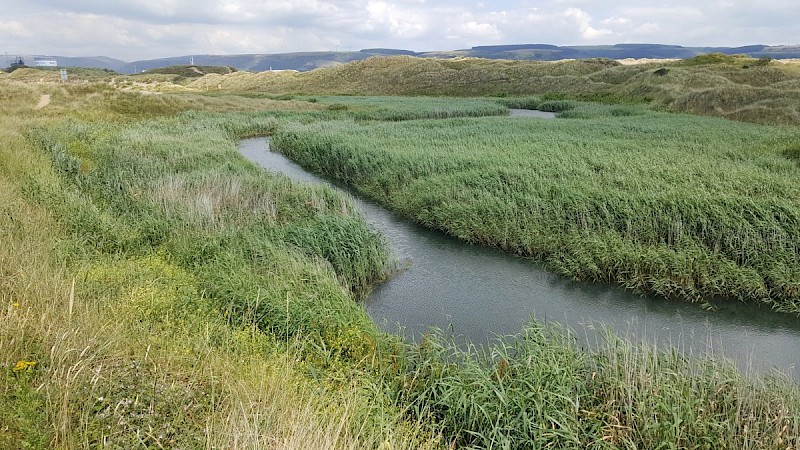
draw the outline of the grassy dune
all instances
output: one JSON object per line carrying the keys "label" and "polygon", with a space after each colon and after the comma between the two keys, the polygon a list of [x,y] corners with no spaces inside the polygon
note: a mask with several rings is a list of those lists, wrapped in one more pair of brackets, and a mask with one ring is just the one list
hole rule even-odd
{"label": "grassy dune", "polygon": [[[416,347],[379,332],[356,300],[393,267],[383,241],[354,212],[349,198],[327,188],[311,187],[260,171],[237,154],[236,141],[244,136],[269,135],[308,165],[335,174],[399,209],[415,208],[434,226],[445,211],[463,219],[447,223],[460,233],[498,231],[500,214],[541,192],[553,194],[532,210],[518,209],[498,236],[533,243],[526,215],[539,214],[570,239],[592,243],[598,230],[622,241],[620,253],[657,242],[651,260],[698,248],[722,229],[739,233],[721,241],[716,258],[744,249],[755,261],[766,247],[774,258],[758,260],[769,267],[793,252],[795,187],[785,180],[797,171],[796,131],[658,114],[632,106],[603,107],[530,97],[503,101],[507,106],[537,105],[574,118],[544,123],[499,117],[471,118],[503,112],[494,100],[300,97],[219,92],[211,97],[154,79],[103,79],[60,85],[23,73],[0,76],[0,364],[0,448],[488,448],[797,448],[800,434],[800,388],[781,375],[743,377],[731,364],[633,345],[609,334],[604,348],[587,352],[564,330],[532,323],[516,337],[484,349],[462,349],[432,334]],[[704,213],[727,220],[731,201],[752,205],[754,214],[722,225],[692,221]],[[609,202],[635,188],[627,182],[650,187],[630,204]],[[592,74],[597,63],[575,63],[561,69]],[[680,224],[666,219],[665,204],[685,212]],[[635,219],[629,226],[610,226],[617,214]],[[639,148],[642,132],[654,137],[652,148]],[[709,179],[687,197],[685,183]],[[43,93],[52,97],[48,107],[35,109]],[[466,203],[486,220],[476,229],[474,218]],[[633,207],[653,213],[641,218],[624,208]],[[654,163],[688,160],[675,168]],[[406,119],[456,116],[444,121]],[[731,173],[711,177],[716,166]]]}
{"label": "grassy dune", "polygon": [[731,56],[699,57],[693,60],[635,65],[624,65],[607,60],[545,62],[466,59],[443,60],[397,56],[366,60],[304,73],[266,72],[256,74],[241,72],[230,75],[209,75],[190,84],[192,88],[242,92],[267,92],[275,94],[411,95],[460,97],[546,95],[554,97],[631,104],[648,104],[656,108],[762,123],[800,124],[800,65],[769,62]]}

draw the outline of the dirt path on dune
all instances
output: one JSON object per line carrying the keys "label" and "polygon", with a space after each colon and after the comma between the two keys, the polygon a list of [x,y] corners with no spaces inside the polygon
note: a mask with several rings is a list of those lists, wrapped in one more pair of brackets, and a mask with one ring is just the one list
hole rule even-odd
{"label": "dirt path on dune", "polygon": [[35,109],[41,109],[49,105],[51,99],[49,94],[42,94],[38,103]]}

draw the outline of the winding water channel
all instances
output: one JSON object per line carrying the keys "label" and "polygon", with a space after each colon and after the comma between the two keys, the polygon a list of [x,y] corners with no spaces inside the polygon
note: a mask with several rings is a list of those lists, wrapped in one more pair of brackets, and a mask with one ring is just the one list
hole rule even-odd
{"label": "winding water channel", "polygon": [[[396,258],[409,263],[408,269],[389,281],[375,288],[367,301],[366,310],[375,321],[387,331],[404,333],[408,339],[416,339],[432,325],[478,344],[496,336],[516,333],[532,316],[541,321],[556,321],[572,328],[583,342],[591,344],[600,340],[597,330],[603,323],[622,335],[666,348],[671,346],[696,355],[712,352],[733,359],[741,370],[763,372],[775,368],[800,380],[800,351],[800,319],[787,315],[776,314],[766,309],[733,302],[722,305],[715,311],[704,311],[699,305],[633,295],[615,286],[573,282],[549,272],[534,262],[483,247],[466,244],[456,239],[417,225],[353,194],[355,202],[369,224],[386,237]],[[349,192],[346,188],[311,174],[282,155],[270,151],[268,138],[242,140],[239,151],[248,159],[270,171],[282,173],[293,179],[314,183],[327,183]]]}

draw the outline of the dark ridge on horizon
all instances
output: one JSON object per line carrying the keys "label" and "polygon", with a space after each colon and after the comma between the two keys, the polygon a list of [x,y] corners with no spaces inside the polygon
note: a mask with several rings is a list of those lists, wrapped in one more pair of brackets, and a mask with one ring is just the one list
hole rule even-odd
{"label": "dark ridge on horizon", "polygon": [[586,59],[597,58],[620,59],[634,58],[685,59],[708,53],[741,54],[755,58],[768,57],[775,59],[800,58],[800,46],[773,46],[758,44],[735,47],[687,47],[676,45],[640,43],[622,43],[613,45],[561,46],[546,44],[477,45],[468,49],[417,52],[403,49],[379,48],[369,48],[356,51],[326,51],[267,54],[209,55],[187,55],[128,62],[104,56],[88,57],[71,57],[53,56],[61,67],[81,67],[107,69],[122,73],[135,73],[153,69],[177,65],[187,65],[193,60],[195,65],[214,66],[228,66],[247,71],[290,70],[304,71],[361,60],[375,56],[392,56],[401,55],[442,58],[472,57],[491,59],[550,61],[566,59]]}

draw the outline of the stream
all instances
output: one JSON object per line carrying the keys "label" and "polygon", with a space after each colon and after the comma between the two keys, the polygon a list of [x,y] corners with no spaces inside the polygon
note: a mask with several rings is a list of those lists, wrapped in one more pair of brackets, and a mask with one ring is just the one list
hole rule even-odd
{"label": "stream", "polygon": [[408,269],[374,289],[364,307],[376,323],[386,331],[404,334],[408,340],[417,340],[430,327],[436,327],[462,340],[467,339],[477,344],[485,343],[493,337],[517,333],[531,317],[544,322],[557,322],[571,328],[585,345],[592,345],[602,341],[600,330],[605,325],[624,337],[664,348],[674,347],[683,352],[699,355],[711,353],[732,359],[741,370],[761,373],[774,369],[790,375],[795,381],[800,382],[800,342],[800,319],[787,314],[777,314],[766,308],[734,302],[725,302],[712,311],[703,310],[698,304],[634,295],[616,286],[593,283],[577,283],[548,271],[539,263],[484,247],[467,244],[445,234],[424,228],[356,195],[344,186],[309,173],[282,155],[269,150],[269,140],[264,138],[242,140],[239,149],[246,158],[269,171],[281,173],[293,179],[313,183],[326,183],[349,193],[369,224],[386,238],[395,257],[408,264]]}

